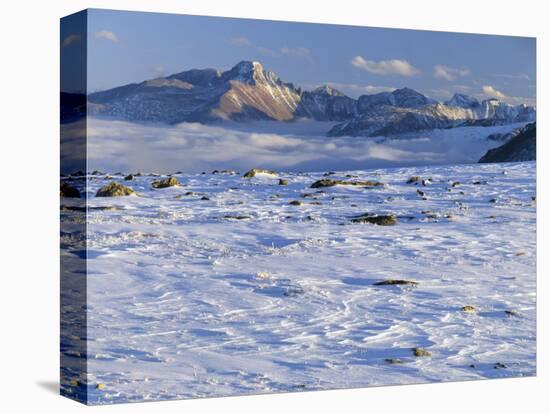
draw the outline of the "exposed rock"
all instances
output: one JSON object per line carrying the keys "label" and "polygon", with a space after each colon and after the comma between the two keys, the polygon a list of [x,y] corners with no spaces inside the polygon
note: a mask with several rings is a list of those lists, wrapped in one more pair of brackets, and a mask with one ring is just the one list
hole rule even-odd
{"label": "exposed rock", "polygon": [[205,201],[211,200],[210,199],[210,198],[206,196],[204,196],[199,199]]}
{"label": "exposed rock", "polygon": [[114,181],[100,188],[96,193],[96,197],[104,197],[123,196],[127,196],[135,194],[135,191],[132,189]]}
{"label": "exposed rock", "polygon": [[390,364],[403,364],[403,361],[401,359],[397,358],[386,358],[385,361]]}
{"label": "exposed rock", "polygon": [[405,285],[416,286],[420,283],[414,281],[398,279],[388,279],[383,281],[374,283],[375,286],[384,286],[401,285]]}
{"label": "exposed rock", "polygon": [[124,180],[128,181],[132,181],[134,178],[135,177],[131,174],[128,174],[128,175],[124,177]]}
{"label": "exposed rock", "polygon": [[244,220],[252,218],[250,217],[252,216],[244,215],[225,215],[224,218],[229,219],[240,220]]}
{"label": "exposed rock", "polygon": [[330,187],[338,185],[361,186],[368,187],[383,186],[384,184],[380,182],[376,181],[369,180],[365,181],[349,181],[329,179],[322,179],[314,182],[309,188],[317,188]]}
{"label": "exposed rock", "polygon": [[80,192],[75,188],[69,184],[65,182],[62,182],[60,186],[60,197],[73,198],[79,198],[80,196]]}
{"label": "exposed rock", "polygon": [[171,187],[176,186],[180,186],[180,182],[174,177],[168,177],[168,178],[161,180],[156,180],[152,182],[152,187],[157,189]]}
{"label": "exposed rock", "polygon": [[397,223],[397,219],[394,214],[384,215],[373,215],[368,213],[363,215],[352,218],[350,222],[357,223],[367,223],[386,226],[389,225],[394,225]]}
{"label": "exposed rock", "polygon": [[467,305],[463,307],[460,309],[464,312],[469,313],[474,313],[476,312],[476,308],[475,307],[470,305]]}
{"label": "exposed rock", "polygon": [[237,172],[233,170],[223,169],[225,170],[214,170],[213,169],[212,174],[220,174],[233,175],[237,174]]}
{"label": "exposed rock", "polygon": [[498,362],[494,364],[493,368],[496,369],[505,369],[508,367],[505,364]]}
{"label": "exposed rock", "polygon": [[416,357],[428,357],[432,355],[433,354],[429,351],[425,349],[416,347],[412,349],[413,352]]}
{"label": "exposed rock", "polygon": [[99,390],[103,390],[105,388],[105,384],[103,383],[98,383],[95,388]]}
{"label": "exposed rock", "polygon": [[292,201],[288,204],[295,206],[301,206],[303,203],[302,202],[297,200],[294,200]]}
{"label": "exposed rock", "polygon": [[285,179],[279,179],[279,185],[284,186],[285,186],[289,184],[289,181]]}
{"label": "exposed rock", "polygon": [[515,317],[519,316],[519,313],[515,311],[511,310],[505,310],[505,314],[510,317]]}
{"label": "exposed rock", "polygon": [[327,194],[323,191],[318,191],[314,193],[303,193],[301,196],[304,198],[318,198],[316,197],[323,194]]}
{"label": "exposed rock", "polygon": [[421,180],[421,177],[417,176],[411,176],[407,181],[406,183],[408,184],[417,183]]}
{"label": "exposed rock", "polygon": [[254,177],[258,174],[263,174],[272,175],[276,176],[278,174],[274,171],[266,169],[263,169],[254,168],[250,170],[243,175],[244,178],[250,178]]}
{"label": "exposed rock", "polygon": [[531,161],[536,160],[536,123],[529,123],[508,141],[499,147],[487,151],[487,153],[478,161],[481,163],[508,162]]}

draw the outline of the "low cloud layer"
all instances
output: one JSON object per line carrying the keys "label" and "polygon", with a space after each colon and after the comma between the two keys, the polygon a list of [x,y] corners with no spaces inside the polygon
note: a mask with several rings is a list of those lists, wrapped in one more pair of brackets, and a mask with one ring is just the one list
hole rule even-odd
{"label": "low cloud layer", "polygon": [[256,167],[290,171],[316,171],[361,169],[415,165],[464,163],[476,162],[487,150],[501,143],[485,139],[490,133],[510,131],[514,126],[484,127],[472,127],[433,131],[399,139],[352,137],[327,137],[323,135],[333,124],[308,121],[285,123],[264,122],[244,125],[234,124],[219,126],[209,126],[193,123],[184,123],[173,126],[144,125],[121,121],[92,118],[88,120],[88,170],[97,169],[112,172],[150,172],[169,173],[179,170],[187,172],[210,171],[216,169],[233,169],[241,171]]}

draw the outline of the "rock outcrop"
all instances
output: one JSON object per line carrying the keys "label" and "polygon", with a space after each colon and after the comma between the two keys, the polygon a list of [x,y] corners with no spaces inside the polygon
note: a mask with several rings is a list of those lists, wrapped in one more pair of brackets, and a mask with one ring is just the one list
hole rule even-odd
{"label": "rock outcrop", "polygon": [[517,133],[504,144],[496,148],[489,150],[479,161],[479,163],[508,162],[533,161],[536,160],[536,123],[531,123],[517,131]]}

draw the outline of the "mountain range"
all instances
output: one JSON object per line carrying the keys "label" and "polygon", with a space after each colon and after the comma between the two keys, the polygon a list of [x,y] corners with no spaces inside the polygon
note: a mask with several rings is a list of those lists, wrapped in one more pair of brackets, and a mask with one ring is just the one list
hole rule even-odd
{"label": "mountain range", "polygon": [[462,94],[455,94],[449,101],[437,102],[410,88],[397,89],[393,91],[361,96],[356,100],[327,85],[309,91],[283,81],[273,72],[265,70],[259,61],[243,61],[226,71],[211,69],[193,69],[168,76],[122,86],[88,95],[88,114],[106,116],[141,122],[157,122],[173,124],[184,122],[198,122],[207,124],[223,120],[239,121],[268,120],[287,122],[302,118],[338,122],[326,134],[330,136],[386,136],[432,129],[474,125],[495,125],[535,121],[536,109],[523,104],[514,106],[494,98],[481,101]]}

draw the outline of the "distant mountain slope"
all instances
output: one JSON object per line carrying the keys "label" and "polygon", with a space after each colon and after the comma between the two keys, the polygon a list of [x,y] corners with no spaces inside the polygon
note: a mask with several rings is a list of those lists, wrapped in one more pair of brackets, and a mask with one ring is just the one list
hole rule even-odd
{"label": "distant mountain slope", "polygon": [[438,128],[447,128],[459,125],[493,125],[535,121],[535,109],[524,105],[513,106],[492,98],[481,102],[465,95],[455,94],[448,102],[440,103],[409,88],[404,88],[372,95],[363,95],[356,99],[351,98],[329,86],[322,86],[311,91],[305,91],[289,83],[283,82],[275,73],[265,70],[258,61],[243,61],[224,72],[214,69],[194,69],[165,77],[127,85],[88,95],[89,114],[104,115],[134,121],[148,121],[174,124],[182,122],[195,122],[208,123],[219,120],[251,121],[258,120],[290,121],[300,118],[341,122],[327,133],[332,136],[348,135],[359,136],[389,135]]}
{"label": "distant mountain slope", "polygon": [[536,117],[536,112],[534,108],[523,105],[513,106],[493,98],[479,102],[475,99],[465,95],[455,94],[450,100],[443,103],[436,102],[409,88],[402,88],[392,92],[361,96],[358,100],[357,115],[335,126],[327,134],[331,136],[341,136],[345,135],[356,136],[383,136],[434,129],[449,128],[460,126],[487,126],[534,121]]}
{"label": "distant mountain slope", "polygon": [[530,123],[513,134],[512,138],[499,147],[490,150],[478,161],[481,163],[508,162],[531,161],[536,159],[536,123]]}

